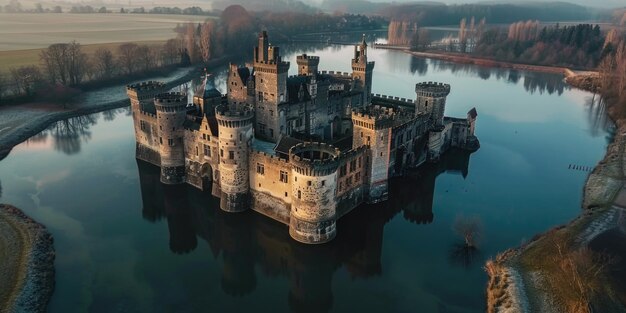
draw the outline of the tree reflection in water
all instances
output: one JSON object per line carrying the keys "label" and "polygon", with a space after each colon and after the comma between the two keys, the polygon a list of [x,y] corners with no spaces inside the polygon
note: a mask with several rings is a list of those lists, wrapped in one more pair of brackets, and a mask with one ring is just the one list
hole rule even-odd
{"label": "tree reflection in water", "polygon": [[332,242],[322,245],[303,245],[290,238],[286,226],[254,212],[247,212],[234,214],[223,212],[219,209],[219,199],[211,195],[211,191],[200,191],[190,186],[168,186],[160,183],[160,170],[154,166],[138,160],[138,166],[143,206],[142,213],[144,219],[154,223],[166,218],[170,236],[169,245],[171,252],[178,254],[190,253],[198,248],[198,239],[206,240],[214,258],[221,257],[223,262],[220,282],[223,292],[233,297],[246,295],[256,290],[258,273],[254,268],[259,267],[261,273],[270,277],[283,276],[289,279],[289,290],[284,292],[289,306],[293,312],[328,312],[333,306],[332,279],[339,268],[344,268],[354,280],[383,275],[382,260],[384,226],[399,213],[407,220],[416,224],[432,223],[434,216],[432,211],[436,176],[444,172],[457,173],[465,177],[468,173],[470,154],[463,151],[452,151],[445,155],[439,163],[425,165],[404,177],[390,180],[390,201],[375,205],[363,205],[339,220],[338,228],[343,229]]}
{"label": "tree reflection in water", "polygon": [[90,130],[91,126],[96,125],[97,117],[96,113],[91,115],[84,115],[60,121],[54,124],[47,130],[51,135],[54,140],[54,149],[70,155],[80,152],[82,139],[86,141],[91,139],[92,134]]}
{"label": "tree reflection in water", "polygon": [[591,135],[595,137],[600,135],[604,131],[609,130],[612,124],[609,118],[606,109],[606,105],[604,99],[600,96],[595,94],[591,97],[586,98],[585,105],[589,122]]}

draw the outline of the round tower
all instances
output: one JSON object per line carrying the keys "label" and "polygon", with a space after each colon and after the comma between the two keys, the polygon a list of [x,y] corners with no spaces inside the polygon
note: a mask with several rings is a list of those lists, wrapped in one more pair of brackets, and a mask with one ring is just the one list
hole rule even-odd
{"label": "round tower", "polygon": [[336,200],[335,196],[337,181],[338,158],[340,151],[331,145],[320,143],[311,143],[307,142],[298,144],[290,149],[289,155],[293,176],[291,197],[292,202],[289,231],[291,237],[300,242],[314,244],[328,242],[336,236]]}
{"label": "round tower", "polygon": [[431,114],[432,119],[434,122],[434,126],[442,126],[445,108],[446,98],[450,92],[450,85],[436,82],[424,82],[416,84],[415,90],[417,95],[416,104],[416,114],[423,113]]}
{"label": "round tower", "polygon": [[250,208],[249,187],[249,170],[248,159],[253,136],[253,111],[251,107],[246,107],[240,110],[235,110],[226,105],[221,105],[216,108],[215,112],[219,127],[219,150],[220,161],[219,165],[221,196],[220,197],[220,208],[225,211],[230,212],[240,212]]}
{"label": "round tower", "polygon": [[133,113],[146,110],[146,106],[150,106],[153,104],[152,102],[155,96],[166,91],[166,87],[164,83],[156,81],[148,81],[145,82],[127,85],[127,94],[130,100]]}
{"label": "round tower", "polygon": [[186,93],[174,92],[158,94],[154,99],[156,111],[158,132],[159,136],[159,150],[161,157],[161,182],[168,184],[177,184],[184,183],[185,179],[185,170],[184,147],[184,129],[183,125],[186,118],[187,97]]}

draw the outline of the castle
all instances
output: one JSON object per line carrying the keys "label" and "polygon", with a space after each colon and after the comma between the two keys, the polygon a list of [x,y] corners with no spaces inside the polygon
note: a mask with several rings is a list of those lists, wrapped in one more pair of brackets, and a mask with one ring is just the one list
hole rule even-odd
{"label": "castle", "polygon": [[324,243],[335,238],[337,220],[363,203],[375,203],[388,200],[388,180],[426,162],[436,162],[451,146],[474,151],[480,146],[474,132],[477,113],[472,108],[465,119],[444,117],[445,103],[451,87],[446,84],[428,82],[416,84],[416,101],[371,93],[374,62],[368,61],[365,38],[355,47],[351,73],[318,71],[319,58],[305,54],[297,57],[298,75],[288,76],[290,63],[282,60],[279,47],[270,46],[266,32],[261,32],[251,68],[230,64],[225,95],[216,90],[208,76],[189,105],[185,93],[169,92],[162,82],[148,82],[126,86],[130,100],[136,136],[136,158],[161,167],[160,181],[165,184],[190,184],[200,189],[211,188],[213,195],[220,197],[220,208],[230,213],[251,209],[288,225],[291,238],[304,243]]}

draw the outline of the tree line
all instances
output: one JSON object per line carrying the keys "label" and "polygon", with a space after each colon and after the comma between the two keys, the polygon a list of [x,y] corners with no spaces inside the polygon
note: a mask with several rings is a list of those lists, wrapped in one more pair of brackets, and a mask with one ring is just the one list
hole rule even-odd
{"label": "tree line", "polygon": [[567,26],[554,25],[541,27],[538,21],[526,21],[512,24],[506,29],[496,27],[487,30],[482,34],[477,42],[474,53],[477,55],[489,57],[504,61],[545,65],[552,65],[582,68],[595,68],[603,57],[609,52],[604,45],[605,37],[598,25],[586,24]]}
{"label": "tree line", "polygon": [[609,52],[603,58],[598,68],[600,74],[599,87],[600,92],[609,103],[613,104],[617,104],[618,112],[621,117],[626,117],[626,33],[613,28],[609,33],[604,44],[605,50]]}
{"label": "tree line", "polygon": [[167,66],[206,63],[214,59],[226,56],[232,57],[249,56],[256,41],[256,35],[260,29],[268,30],[271,34],[273,42],[284,41],[299,33],[310,32],[380,28],[382,23],[380,19],[356,15],[341,15],[294,13],[250,13],[237,4],[225,9],[218,19],[208,19],[202,23],[189,23],[177,25],[174,30],[178,35],[161,45],[141,45],[133,43],[123,43],[114,50],[104,47],[88,54],[80,43],[76,42],[52,44],[40,52],[40,66],[34,65],[11,68],[8,75],[0,78],[0,96],[10,94],[14,96],[32,96],[39,90],[46,89],[47,93],[64,101],[72,89],[88,83],[105,82],[125,76],[132,76]]}

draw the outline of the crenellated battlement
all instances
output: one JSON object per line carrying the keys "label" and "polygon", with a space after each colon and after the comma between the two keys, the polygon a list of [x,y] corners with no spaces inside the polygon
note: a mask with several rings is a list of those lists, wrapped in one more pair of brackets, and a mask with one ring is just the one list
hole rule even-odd
{"label": "crenellated battlement", "polygon": [[331,71],[324,70],[320,72],[321,74],[328,75],[339,78],[352,78],[352,76],[349,72]]}
{"label": "crenellated battlement", "polygon": [[434,82],[422,82],[416,84],[415,91],[418,97],[437,97],[435,98],[443,97],[447,97],[450,92],[450,85],[442,83]]}
{"label": "crenellated battlement", "polygon": [[132,84],[127,85],[127,90],[142,91],[156,90],[157,89],[165,88],[165,83],[158,81],[146,81],[144,82]]}
{"label": "crenellated battlement", "polygon": [[281,158],[276,155],[261,151],[257,150],[251,149],[251,158],[254,159],[261,159],[266,162],[279,165],[279,166],[287,168],[291,166],[291,165],[288,160]]}
{"label": "crenellated battlement", "polygon": [[187,95],[186,93],[178,92],[168,92],[166,93],[161,93],[156,95],[154,99],[156,105],[181,104],[182,103],[186,104],[187,100]]}
{"label": "crenellated battlement", "polygon": [[339,157],[341,153],[339,149],[329,144],[317,142],[304,142],[294,146],[289,150],[290,162],[298,173],[309,176],[326,176],[336,171],[339,163],[338,157]]}
{"label": "crenellated battlement", "polygon": [[220,127],[226,127],[231,128],[240,127],[247,124],[252,123],[252,119],[254,115],[254,111],[252,107],[248,106],[238,110],[226,104],[221,104],[215,108],[215,113],[218,123]]}
{"label": "crenellated battlement", "polygon": [[156,114],[155,114],[145,111],[140,110],[139,113],[142,115],[154,118],[156,118]]}
{"label": "crenellated battlement", "polygon": [[352,159],[361,155],[367,150],[370,148],[367,146],[359,146],[359,147],[351,149],[342,153],[339,158],[339,160],[343,160]]}
{"label": "crenellated battlement", "polygon": [[353,124],[370,129],[382,129],[391,127],[406,122],[412,115],[404,111],[378,105],[374,105],[361,109],[357,109],[352,112],[352,118]]}

